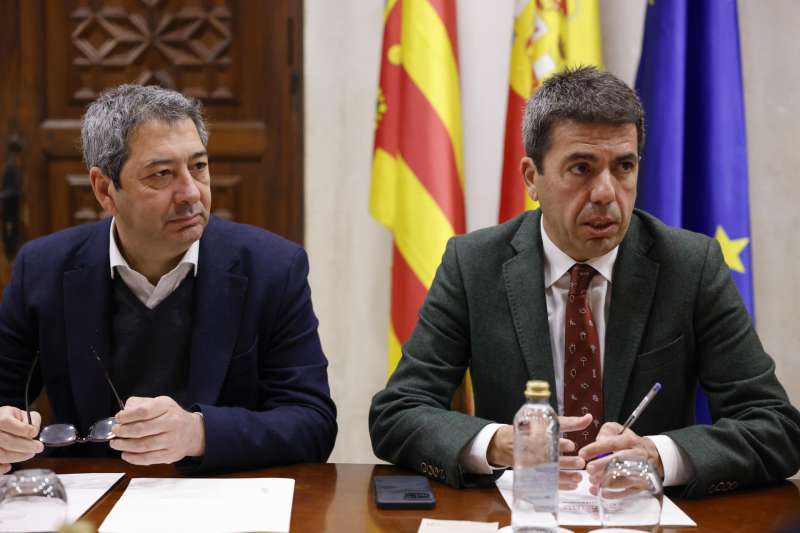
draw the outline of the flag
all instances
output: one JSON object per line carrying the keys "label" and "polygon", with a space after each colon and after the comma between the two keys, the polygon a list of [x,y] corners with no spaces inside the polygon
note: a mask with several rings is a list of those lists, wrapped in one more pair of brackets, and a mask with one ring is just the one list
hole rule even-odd
{"label": "flag", "polygon": [[[389,375],[393,372],[401,356],[401,345],[409,338],[417,320],[417,315],[433,279],[449,237],[465,231],[464,180],[455,0],[389,0],[385,8],[380,80],[376,114],[370,209],[372,215],[392,232],[394,242],[391,277],[391,305],[389,329]],[[471,392],[463,390],[453,403],[460,411],[471,412]]]}
{"label": "flag", "polygon": [[516,0],[511,56],[504,153],[501,183],[499,221],[503,222],[525,210],[539,207],[526,194],[520,170],[520,162],[525,154],[521,138],[522,122],[525,105],[531,94],[546,78],[567,66],[592,65],[602,67],[599,21],[599,9],[597,0]]}
{"label": "flag", "polygon": [[[636,86],[645,108],[647,127],[646,143],[639,175],[637,205],[668,224],[707,234],[718,240],[726,262],[750,314],[754,316],[752,283],[745,120],[741,74],[736,1],[650,0],[647,9],[644,39]],[[711,423],[707,399],[700,390],[697,403],[697,422]]]}

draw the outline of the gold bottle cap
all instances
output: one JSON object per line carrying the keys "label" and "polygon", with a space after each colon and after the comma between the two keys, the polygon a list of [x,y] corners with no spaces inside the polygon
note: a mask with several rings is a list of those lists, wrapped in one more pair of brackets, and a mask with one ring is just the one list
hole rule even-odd
{"label": "gold bottle cap", "polygon": [[548,381],[536,380],[529,380],[526,385],[525,395],[526,399],[532,399],[547,400],[550,396],[550,390]]}

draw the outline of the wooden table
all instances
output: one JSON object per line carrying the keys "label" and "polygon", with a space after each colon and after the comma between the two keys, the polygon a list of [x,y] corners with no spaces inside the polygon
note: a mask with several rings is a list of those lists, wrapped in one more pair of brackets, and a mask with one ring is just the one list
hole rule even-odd
{"label": "wooden table", "polygon": [[[296,480],[291,525],[291,532],[369,532],[416,533],[422,517],[497,522],[502,526],[510,524],[510,513],[496,488],[458,490],[437,482],[431,482],[437,501],[436,509],[430,510],[381,510],[375,506],[371,483],[374,474],[410,474],[407,470],[385,465],[341,464],[308,464],[272,468],[229,474],[223,477],[290,477]],[[800,481],[794,480],[754,490],[744,490],[698,500],[677,500],[678,505],[698,523],[698,528],[665,528],[663,532],[769,532],[790,520],[800,521]],[[26,468],[48,468],[60,473],[103,472],[124,472],[128,474],[91,508],[84,518],[99,526],[122,494],[131,477],[178,477],[173,466],[136,467],[115,459],[36,459],[19,466]],[[573,528],[576,532],[589,530],[585,528]]]}

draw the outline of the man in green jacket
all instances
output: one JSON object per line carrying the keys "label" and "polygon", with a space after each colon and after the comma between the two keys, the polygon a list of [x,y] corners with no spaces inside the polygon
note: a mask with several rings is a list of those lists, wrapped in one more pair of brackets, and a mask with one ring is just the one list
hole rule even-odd
{"label": "man in green jacket", "polygon": [[[527,104],[523,135],[527,156],[520,162],[527,192],[541,207],[500,225],[451,239],[398,367],[384,390],[374,396],[370,414],[370,434],[376,455],[457,487],[490,484],[512,461],[512,418],[523,401],[524,382],[537,377],[551,383],[551,402],[562,417],[562,468],[585,468],[596,485],[611,452],[634,450],[651,458],[666,486],[683,486],[683,496],[696,497],[786,478],[800,469],[800,414],[790,403],[774,372],[774,362],[764,351],[715,240],[702,235],[670,227],[634,207],[644,127],[643,112],[636,94],[614,75],[588,67],[558,73],[543,84]],[[469,368],[474,386],[476,417],[449,410],[450,400]],[[663,388],[634,426],[621,433],[621,425],[656,381]],[[709,396],[713,425],[694,425],[694,400],[698,382]]]}

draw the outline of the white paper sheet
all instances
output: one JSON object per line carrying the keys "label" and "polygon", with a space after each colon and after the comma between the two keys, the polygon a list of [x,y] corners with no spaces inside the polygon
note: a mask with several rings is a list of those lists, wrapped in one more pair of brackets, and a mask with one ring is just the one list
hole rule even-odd
{"label": "white paper sheet", "polygon": [[66,522],[74,522],[93,506],[124,474],[120,473],[87,473],[85,474],[62,474],[58,476],[66,491],[68,500],[66,510],[56,502],[43,499],[36,501],[15,502],[10,505],[5,504],[0,507],[0,531],[9,532],[41,531],[58,529],[66,516]]}
{"label": "white paper sheet", "polygon": [[76,521],[94,505],[124,474],[120,473],[85,473],[83,474],[62,474],[58,476],[66,490],[68,498],[67,521],[72,522]]}
{"label": "white paper sheet", "polygon": [[285,533],[289,532],[294,485],[294,480],[282,478],[216,479],[137,478],[132,480],[99,529],[100,533],[177,533],[181,532],[202,533],[244,532],[263,531]]}
{"label": "white paper sheet", "polygon": [[499,522],[482,522],[449,520],[442,520],[423,518],[418,529],[417,533],[496,533],[498,530]]}
{"label": "white paper sheet", "polygon": [[[559,491],[559,512],[558,521],[560,525],[579,526],[597,526],[601,525],[596,497],[589,492],[589,481],[586,471],[581,471],[582,479],[578,487],[572,491]],[[696,523],[673,502],[665,495],[662,503],[661,526],[667,526],[696,527]],[[513,470],[507,470],[496,482],[497,487],[509,508],[512,504]]]}

